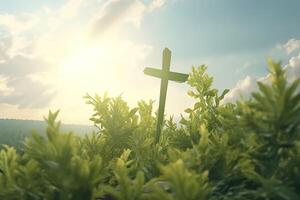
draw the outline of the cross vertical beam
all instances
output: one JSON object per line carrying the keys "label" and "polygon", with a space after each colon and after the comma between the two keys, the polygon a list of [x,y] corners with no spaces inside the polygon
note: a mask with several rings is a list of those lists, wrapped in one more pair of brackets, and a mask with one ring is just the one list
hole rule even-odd
{"label": "cross vertical beam", "polygon": [[161,133],[164,116],[165,107],[167,90],[168,84],[168,75],[170,70],[171,52],[168,48],[166,48],[163,50],[162,69],[162,77],[161,82],[160,93],[159,108],[158,113],[157,126],[156,133],[155,142],[158,143]]}

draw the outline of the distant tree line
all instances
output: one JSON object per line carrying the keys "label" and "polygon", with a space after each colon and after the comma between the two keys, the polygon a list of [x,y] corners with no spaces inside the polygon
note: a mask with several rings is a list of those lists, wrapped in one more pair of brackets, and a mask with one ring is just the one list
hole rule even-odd
{"label": "distant tree line", "polygon": [[[4,144],[5,145],[11,146],[15,147],[19,152],[22,149],[23,145],[24,139],[29,136],[33,133],[37,133],[43,135],[45,134],[47,123],[43,121],[33,120],[6,119],[0,119],[0,149],[2,149]],[[62,127],[62,132],[66,132],[66,133],[71,131],[79,135],[83,135],[87,133],[92,133],[90,132],[97,130],[92,126],[85,125],[67,124],[62,124],[61,129]]]}

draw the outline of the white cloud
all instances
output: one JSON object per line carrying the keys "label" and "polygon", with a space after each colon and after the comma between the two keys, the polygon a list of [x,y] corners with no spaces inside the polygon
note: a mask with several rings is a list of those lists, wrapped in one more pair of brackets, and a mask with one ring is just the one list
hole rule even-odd
{"label": "white cloud", "polygon": [[153,11],[153,10],[161,7],[165,5],[167,1],[168,0],[152,0],[152,1],[149,6],[149,11]]}
{"label": "white cloud", "polygon": [[108,31],[109,29],[118,27],[120,29],[124,24],[131,23],[137,27],[141,24],[142,17],[146,9],[146,7],[141,1],[137,0],[108,0],[106,3],[101,6],[98,16],[95,16],[95,17],[92,23],[93,23],[93,30],[94,34],[98,34],[101,33]]}
{"label": "white cloud", "polygon": [[0,17],[0,27],[2,27],[9,30],[12,35],[18,35],[23,33],[29,30],[35,25],[37,24],[39,20],[38,19],[36,15],[25,13],[23,13],[18,15],[8,14],[1,14]]}
{"label": "white cloud", "polygon": [[109,30],[109,29],[113,29],[117,27],[119,29],[123,27],[123,25],[133,24],[137,29],[140,25],[144,15],[148,12],[151,12],[156,9],[160,8],[166,4],[167,0],[152,0],[148,5],[139,0],[107,0],[101,7],[99,13],[93,21],[93,30],[94,34],[100,34]]}
{"label": "white cloud", "polygon": [[83,5],[84,0],[68,0],[66,4],[64,4],[58,11],[58,15],[59,13],[60,18],[68,19],[72,18],[77,15],[79,10]]}
{"label": "white cloud", "polygon": [[296,56],[292,57],[289,61],[289,62],[285,67],[285,68],[287,71],[287,77],[288,81],[291,81],[289,82],[296,80],[298,78],[300,78],[300,53]]}
{"label": "white cloud", "polygon": [[238,81],[234,88],[233,88],[228,92],[224,98],[224,102],[235,101],[242,97],[249,97],[249,95],[257,88],[256,85],[256,81],[258,80],[249,76],[247,76],[247,77],[243,79]]}
{"label": "white cloud", "polygon": [[300,49],[300,40],[298,40],[293,38],[289,40],[288,41],[288,42],[282,45],[278,45],[278,48],[281,49],[285,50],[288,54],[289,54],[297,50],[298,49]]}
{"label": "white cloud", "polygon": [[2,35],[0,35],[0,64],[5,63],[9,56],[8,53],[9,48],[10,50],[11,44],[12,42],[11,37],[7,36],[9,35],[4,34]]}
{"label": "white cloud", "polygon": [[8,87],[7,82],[8,84],[8,79],[10,78],[6,77],[0,75],[0,96],[8,96],[12,94],[14,90],[14,88],[10,87]]}
{"label": "white cloud", "polygon": [[[47,61],[42,57],[31,58],[21,55],[26,53],[26,49],[21,51],[20,55],[15,55],[5,56],[5,61],[0,64],[1,71],[0,72],[1,82],[0,91],[0,104],[7,104],[14,105],[20,108],[40,108],[48,106],[50,104],[56,93],[56,89],[52,87],[54,87],[55,83],[55,79],[50,80],[46,75],[50,74],[49,70],[53,67],[51,62]],[[2,45],[3,47],[0,52],[10,53],[13,46],[11,43],[7,42],[7,45]]]}
{"label": "white cloud", "polygon": [[56,91],[52,89],[50,85],[46,85],[42,83],[36,81],[32,81],[29,77],[15,77],[10,79],[3,79],[0,83],[0,104],[6,104],[15,105],[20,108],[43,108],[49,105],[54,96]]}

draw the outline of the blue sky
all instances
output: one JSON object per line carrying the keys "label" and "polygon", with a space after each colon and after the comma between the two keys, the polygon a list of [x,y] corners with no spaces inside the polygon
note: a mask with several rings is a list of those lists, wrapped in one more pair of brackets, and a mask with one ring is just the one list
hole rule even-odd
{"label": "blue sky", "polygon": [[[283,65],[290,65],[298,77],[298,72],[300,41],[299,12],[300,0],[250,0],[109,0],[51,0],[46,1],[34,0],[21,1],[11,0],[0,6],[0,107],[3,111],[0,117],[41,119],[48,109],[61,108],[62,118],[68,122],[85,123],[91,111],[84,108],[77,110],[76,117],[66,114],[76,108],[86,107],[80,97],[86,92],[103,94],[105,90],[113,95],[122,94],[131,106],[140,99],[158,99],[159,81],[143,75],[143,68],[147,66],[160,67],[163,47],[169,47],[172,51],[172,70],[188,73],[193,65],[207,64],[209,73],[215,78],[214,86],[220,89],[229,88],[233,90],[227,99],[235,99],[238,95],[246,93],[255,88],[255,82],[267,75],[266,61],[268,57],[283,61]],[[185,84],[170,83],[167,106],[167,114],[175,114],[183,111],[185,107],[192,104],[185,94],[188,88]],[[29,86],[32,90],[28,91]]]}
{"label": "blue sky", "polygon": [[[218,85],[220,87],[225,84],[225,87],[232,87],[234,83],[244,75],[249,75],[260,76],[266,74],[265,59],[269,56],[273,56],[276,60],[278,55],[273,55],[271,51],[278,44],[283,44],[291,38],[300,38],[300,29],[298,25],[300,18],[300,13],[298,10],[300,6],[300,1],[274,1],[268,0],[262,1],[258,0],[248,1],[234,0],[230,1],[222,0],[190,0],[174,3],[145,17],[140,32],[135,36],[141,40],[147,41],[157,47],[164,46],[170,47],[177,56],[173,59],[184,60],[195,60],[199,62],[193,65],[202,64],[206,59],[214,57],[219,58],[230,56],[241,61],[236,63],[217,63],[217,66],[209,66],[211,72],[214,76],[216,80],[221,80]],[[241,74],[234,73],[244,64],[241,62],[252,62]],[[180,66],[179,69],[188,71],[190,66]],[[227,82],[226,79],[232,80]]]}

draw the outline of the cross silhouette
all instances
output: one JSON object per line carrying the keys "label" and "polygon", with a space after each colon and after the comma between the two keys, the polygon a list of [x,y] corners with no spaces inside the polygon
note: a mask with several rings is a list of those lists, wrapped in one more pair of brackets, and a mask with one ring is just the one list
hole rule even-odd
{"label": "cross silhouette", "polygon": [[167,48],[166,47],[163,51],[162,68],[162,70],[157,69],[153,68],[148,68],[148,67],[144,69],[144,73],[147,75],[153,76],[159,78],[161,78],[160,97],[159,102],[159,106],[157,124],[155,142],[158,143],[160,138],[163,121],[164,115],[166,98],[168,83],[169,80],[174,81],[181,83],[185,82],[188,78],[188,74],[179,73],[170,71],[171,51]]}

